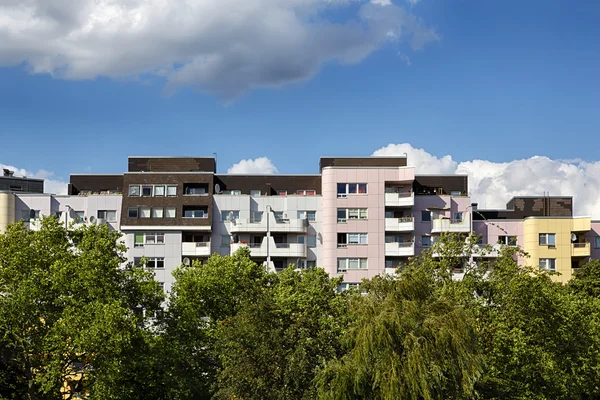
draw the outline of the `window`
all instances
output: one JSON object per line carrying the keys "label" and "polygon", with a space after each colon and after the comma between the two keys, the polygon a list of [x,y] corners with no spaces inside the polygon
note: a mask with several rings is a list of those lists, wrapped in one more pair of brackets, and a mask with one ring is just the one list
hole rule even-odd
{"label": "window", "polygon": [[174,207],[166,207],[165,210],[165,218],[175,218],[176,216],[176,208]]}
{"label": "window", "polygon": [[424,222],[430,222],[431,220],[431,212],[429,211],[421,211],[421,221]]}
{"label": "window", "polygon": [[463,219],[463,212],[455,212],[453,215],[453,219],[456,221],[462,221]]}
{"label": "window", "polygon": [[161,185],[157,186],[154,186],[154,196],[156,196],[160,197],[165,196],[165,186]]}
{"label": "window", "polygon": [[168,185],[170,186],[167,186],[167,196],[177,196],[177,186],[172,185]]}
{"label": "window", "polygon": [[498,237],[498,243],[501,244],[509,246],[516,246],[517,244],[517,236],[505,236],[503,235]]}
{"label": "window", "polygon": [[208,214],[205,210],[201,209],[184,209],[184,218],[208,218]]}
{"label": "window", "polygon": [[314,190],[297,190],[296,194],[298,195],[309,196],[309,195],[312,196],[316,195],[316,191]]}
{"label": "window", "polygon": [[344,272],[348,270],[357,270],[361,269],[365,270],[368,269],[368,265],[367,258],[338,258],[338,272]]}
{"label": "window", "polygon": [[163,208],[158,208],[154,207],[153,209],[152,207],[152,218],[163,218]]}
{"label": "window", "polygon": [[600,236],[596,236],[594,239],[594,248],[600,248]]}
{"label": "window", "polygon": [[307,261],[306,264],[307,268],[317,267],[316,266],[316,261]]}
{"label": "window", "polygon": [[129,207],[128,210],[128,218],[138,218],[138,208],[136,207]]}
{"label": "window", "polygon": [[557,246],[556,245],[555,233],[540,233],[539,236],[539,245],[543,245],[551,247]]}
{"label": "window", "polygon": [[39,218],[39,215],[40,211],[31,209],[32,210],[27,209],[29,210],[22,210],[22,218],[25,222],[29,222],[31,219],[35,218]]}
{"label": "window", "polygon": [[278,190],[277,193],[280,196],[287,196],[287,191],[285,190]]}
{"label": "window", "polygon": [[307,220],[312,222],[316,221],[316,211],[298,211],[297,214],[298,219],[307,219]]}
{"label": "window", "polygon": [[349,244],[362,245],[367,244],[367,233],[348,233],[347,236],[347,243]]}
{"label": "window", "polygon": [[367,183],[337,183],[337,198],[344,198],[350,195],[363,194],[367,194]]}
{"label": "window", "polygon": [[431,245],[431,237],[429,236],[421,236],[421,241],[422,247],[430,247]]}
{"label": "window", "polygon": [[461,196],[462,192],[460,191],[451,191],[450,194],[452,196]]}
{"label": "window", "polygon": [[231,241],[231,237],[228,235],[223,235],[221,241],[221,246],[224,247],[228,247],[230,245]]}
{"label": "window", "polygon": [[129,188],[129,196],[140,196],[140,186],[138,185],[130,185]]}
{"label": "window", "polygon": [[141,260],[142,262],[142,257],[134,257],[133,264],[135,266],[139,267],[143,266]]}
{"label": "window", "polygon": [[147,268],[164,269],[164,258],[162,257],[152,257],[154,258],[149,258],[147,263],[146,266]]}
{"label": "window", "polygon": [[231,190],[231,193],[229,194],[234,195],[241,195],[241,190]]}
{"label": "window", "polygon": [[142,218],[150,218],[151,215],[151,211],[150,207],[140,207],[139,210],[139,217]]}
{"label": "window", "polygon": [[252,213],[251,223],[258,223],[262,221],[263,212],[261,211],[257,211]]}
{"label": "window", "polygon": [[297,238],[297,243],[302,244],[306,243],[305,242],[305,236],[303,235],[299,235]]}
{"label": "window", "polygon": [[540,257],[539,262],[540,269],[542,269],[553,272],[556,271],[556,259],[552,258],[541,258]]}
{"label": "window", "polygon": [[316,247],[316,235],[308,235],[306,238],[307,247]]}
{"label": "window", "polygon": [[145,243],[148,244],[164,244],[165,240],[165,236],[164,233],[158,233],[153,232],[149,233],[145,233]]}
{"label": "window", "polygon": [[273,213],[274,217],[277,222],[280,222],[284,220],[284,213],[279,211],[274,211]]}
{"label": "window", "polygon": [[184,188],[184,190],[186,195],[203,195],[208,193],[207,188],[193,185],[190,185]]}
{"label": "window", "polygon": [[251,190],[250,193],[251,196],[261,196],[261,191],[259,190]]}
{"label": "window", "polygon": [[343,209],[341,208],[337,210],[337,215],[338,223],[345,223],[348,219],[355,220],[359,219],[366,220],[367,218],[367,208],[361,208]]}
{"label": "window", "polygon": [[134,247],[144,247],[144,234],[140,232],[136,232],[135,234],[134,232]]}
{"label": "window", "polygon": [[99,219],[103,219],[109,222],[116,222],[117,220],[117,215],[116,210],[98,210],[97,214],[97,218]]}
{"label": "window", "polygon": [[142,196],[148,197],[153,195],[153,187],[151,186],[142,186]]}
{"label": "window", "polygon": [[223,210],[221,214],[222,220],[223,221],[231,221],[238,220],[239,218],[239,210]]}

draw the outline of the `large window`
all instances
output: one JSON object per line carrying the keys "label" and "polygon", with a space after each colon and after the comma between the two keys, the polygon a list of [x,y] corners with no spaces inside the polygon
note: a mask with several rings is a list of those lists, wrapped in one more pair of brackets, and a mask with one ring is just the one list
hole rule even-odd
{"label": "large window", "polygon": [[338,272],[345,272],[348,270],[364,270],[368,269],[368,263],[367,258],[338,258],[338,269],[337,267]]}
{"label": "large window", "polygon": [[234,221],[239,219],[240,210],[223,210],[221,213],[222,221]]}
{"label": "large window", "polygon": [[356,219],[367,220],[367,208],[337,208],[337,223],[344,223],[348,220],[358,220]]}
{"label": "large window", "polygon": [[221,244],[222,247],[229,247],[231,242],[231,237],[228,235],[222,235]]}
{"label": "large window", "polygon": [[97,214],[97,218],[99,219],[103,219],[109,222],[116,222],[117,220],[117,214],[116,210],[98,210]]}
{"label": "large window", "polygon": [[509,246],[516,246],[517,244],[517,236],[505,236],[503,235],[498,237],[498,243],[501,244]]}
{"label": "large window", "polygon": [[208,209],[207,207],[195,206],[184,206],[183,209],[183,214],[184,218],[204,218],[204,219],[208,218]]}
{"label": "large window", "polygon": [[540,233],[539,236],[539,245],[544,246],[555,247],[556,245],[556,238],[554,233]]}
{"label": "large window", "polygon": [[253,196],[261,196],[261,191],[259,190],[250,190],[250,195]]}
{"label": "large window", "polygon": [[541,258],[540,257],[539,262],[540,269],[542,269],[553,272],[556,271],[556,259],[552,258]]}
{"label": "large window", "polygon": [[424,222],[430,222],[431,220],[431,212],[429,211],[421,211],[421,221]]}
{"label": "large window", "polygon": [[360,195],[367,194],[367,183],[337,183],[337,198],[344,198],[350,195]]}

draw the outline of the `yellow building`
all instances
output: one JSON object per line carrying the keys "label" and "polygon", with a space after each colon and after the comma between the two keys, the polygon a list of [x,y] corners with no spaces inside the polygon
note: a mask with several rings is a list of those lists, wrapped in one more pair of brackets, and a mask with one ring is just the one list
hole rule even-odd
{"label": "yellow building", "polygon": [[530,256],[526,261],[528,265],[535,266],[560,273],[558,276],[553,276],[553,280],[565,283],[570,280],[573,274],[573,268],[578,268],[590,255],[590,243],[585,241],[584,237],[591,229],[591,217],[529,217],[524,219],[524,239],[523,248]]}
{"label": "yellow building", "polygon": [[8,192],[0,192],[0,233],[3,233],[7,225],[11,223],[15,222],[15,194]]}

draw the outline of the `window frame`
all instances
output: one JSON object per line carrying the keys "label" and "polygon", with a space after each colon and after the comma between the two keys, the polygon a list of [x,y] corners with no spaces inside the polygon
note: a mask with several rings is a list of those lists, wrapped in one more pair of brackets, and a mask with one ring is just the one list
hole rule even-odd
{"label": "window frame", "polygon": [[[139,209],[138,214],[138,218],[147,219],[151,218],[151,207],[145,206],[140,206]],[[144,211],[147,210],[148,212],[147,216],[143,216],[143,211]]]}
{"label": "window frame", "polygon": [[[140,197],[141,195],[141,186],[138,184],[132,184],[134,185],[129,185],[128,194],[129,197]],[[132,189],[134,189],[137,188],[137,194],[133,193],[132,194]]]}
{"label": "window frame", "polygon": [[[222,210],[221,213],[221,221],[226,222],[230,222],[241,219],[240,218],[240,210]],[[229,214],[230,214],[233,213],[233,218],[229,218]],[[237,218],[236,216],[237,213]]]}
{"label": "window frame", "polygon": [[[176,197],[177,195],[178,190],[178,186],[176,185],[166,185],[166,197]],[[170,194],[170,189],[173,189],[173,187],[175,191],[174,194]]]}
{"label": "window frame", "polygon": [[[128,218],[139,218],[140,213],[139,212],[139,207],[128,207],[128,214],[127,212]],[[135,210],[135,216],[132,216],[132,211]]]}
{"label": "window frame", "polygon": [[[152,185],[142,185],[141,188],[141,197],[153,197],[154,193],[154,186]],[[150,191],[150,194],[144,194],[145,189]]]}
{"label": "window frame", "polygon": [[[346,198],[350,195],[368,195],[368,183],[364,183],[337,183],[336,190],[337,198]],[[345,184],[345,192],[340,190]],[[364,191],[361,190],[364,188]]]}
{"label": "window frame", "polygon": [[[556,272],[556,258],[540,258],[539,257],[538,262],[540,268],[549,272]],[[549,264],[551,265],[546,265]]]}
{"label": "window frame", "polygon": [[[161,219],[164,218],[164,208],[162,207],[152,207],[151,214],[151,218]],[[160,211],[160,216],[156,216],[155,213],[156,211]]]}
{"label": "window frame", "polygon": [[600,236],[595,236],[594,239],[594,248],[598,249],[599,247],[600,249]]}
{"label": "window frame", "polygon": [[[556,234],[554,233],[539,233],[538,245],[542,246],[546,246],[552,248],[556,247]],[[550,238],[552,238],[553,243],[550,243]]]}
{"label": "window frame", "polygon": [[[431,211],[423,210],[421,212],[421,222],[431,222],[432,220],[432,215]],[[423,217],[424,215],[428,215],[428,219],[424,219]]]}
{"label": "window frame", "polygon": [[[164,218],[172,219],[177,217],[177,207],[165,207],[164,212]],[[173,212],[173,216],[168,216],[167,210],[172,210]]]}
{"label": "window frame", "polygon": [[[423,235],[421,237],[421,247],[426,248],[428,248],[432,246],[433,242],[433,240],[431,236]],[[428,243],[426,246],[424,238],[425,240],[426,238]]]}
{"label": "window frame", "polygon": [[317,235],[306,235],[306,246],[309,248],[313,248],[317,247]]}
{"label": "window frame", "polygon": [[[165,185],[155,185],[153,191],[153,196],[156,197],[165,197],[166,195],[166,190]],[[157,189],[162,189],[162,194],[158,194],[157,191]]]}

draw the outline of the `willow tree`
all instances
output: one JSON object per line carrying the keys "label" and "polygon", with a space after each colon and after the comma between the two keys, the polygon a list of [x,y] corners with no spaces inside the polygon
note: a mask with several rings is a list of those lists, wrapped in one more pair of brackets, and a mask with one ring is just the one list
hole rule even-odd
{"label": "willow tree", "polygon": [[363,294],[355,294],[351,299],[349,312],[350,326],[343,338],[346,354],[328,363],[317,378],[319,397],[325,399],[426,399],[469,398],[474,393],[473,389],[482,367],[473,322],[462,307],[458,306],[451,296],[446,295],[445,286],[452,284],[449,275],[431,273],[437,269],[434,258],[427,257],[409,265],[398,277],[376,277],[362,285]]}

